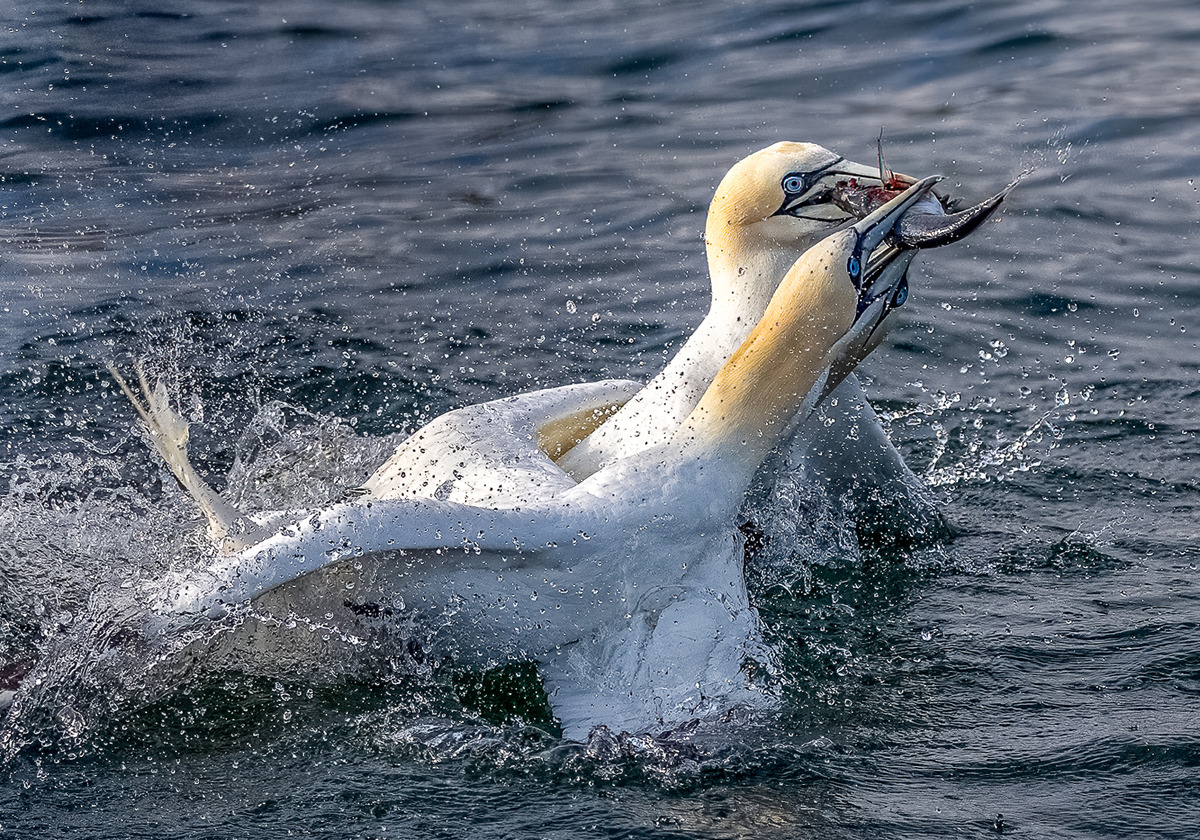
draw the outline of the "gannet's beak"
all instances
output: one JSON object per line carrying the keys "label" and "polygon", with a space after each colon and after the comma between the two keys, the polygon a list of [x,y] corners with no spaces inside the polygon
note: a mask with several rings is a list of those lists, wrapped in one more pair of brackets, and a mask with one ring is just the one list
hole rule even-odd
{"label": "gannet's beak", "polygon": [[[900,271],[891,270],[905,252],[889,241],[905,214],[928,195],[940,178],[934,175],[917,182],[849,228],[858,238],[847,267],[852,281],[860,293],[856,321],[862,317],[870,304],[888,292],[898,293],[905,288],[903,267]],[[905,269],[908,261],[903,259]]]}
{"label": "gannet's beak", "polygon": [[[884,176],[880,168],[861,164],[840,157],[812,175],[816,176],[805,191],[797,195],[788,197],[774,215],[789,215],[797,218],[828,222],[843,222],[855,215],[833,204],[833,197],[837,186],[852,178],[857,183],[882,185]],[[903,175],[888,173],[903,183],[913,183],[913,179]]]}
{"label": "gannet's beak", "polygon": [[940,177],[928,177],[917,182],[849,228],[858,238],[848,260],[847,270],[858,294],[855,319],[849,331],[830,349],[828,374],[813,395],[812,407],[819,405],[854,368],[882,341],[885,331],[879,329],[889,314],[904,303],[908,295],[907,269],[916,251],[898,247],[893,241],[896,227],[910,210],[927,196]]}

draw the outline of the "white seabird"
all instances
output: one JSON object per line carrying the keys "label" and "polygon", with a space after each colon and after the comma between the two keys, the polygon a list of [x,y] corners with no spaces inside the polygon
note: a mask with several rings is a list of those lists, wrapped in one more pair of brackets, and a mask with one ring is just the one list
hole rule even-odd
{"label": "white seabird", "polygon": [[[609,464],[662,443],[680,426],[721,368],[759,320],[784,274],[811,245],[852,218],[829,199],[835,185],[848,179],[880,185],[882,173],[810,143],[779,142],[736,163],[723,178],[709,207],[705,235],[711,286],[711,310],[667,367],[644,387],[625,380],[567,386],[521,395],[518,403],[497,402],[446,413],[406,440],[363,486],[368,493],[379,499],[431,497],[492,506],[524,505],[569,478],[579,481]],[[824,407],[822,418],[793,434],[791,462],[806,461],[813,481],[827,483],[832,497],[850,493],[860,500],[878,494],[907,500],[910,505],[928,505],[918,482],[884,433],[858,382],[851,376]],[[519,428],[521,434],[555,438],[552,456],[566,473],[543,488],[535,481],[513,481],[511,441],[503,436]],[[932,507],[913,513],[917,520],[937,519]],[[496,483],[497,467],[510,483]]]}
{"label": "white seabird", "polygon": [[[608,465],[666,441],[696,405],[718,371],[759,320],[784,274],[809,247],[852,217],[835,191],[847,182],[884,187],[885,169],[862,166],[812,143],[779,142],[736,163],[723,178],[709,207],[705,237],[711,285],[711,310],[667,367],[644,387],[625,380],[564,386],[449,412],[408,438],[364,484],[364,491],[379,499],[430,497],[489,506],[518,506],[555,495],[572,479],[580,481]],[[852,376],[839,386],[818,417],[791,432],[779,471],[793,474],[804,464],[807,480],[820,486],[832,498],[848,497],[860,511],[885,498],[904,519],[904,526],[919,529],[939,526],[941,517],[884,432],[859,383]],[[957,215],[953,227],[935,222],[943,210],[931,193],[920,202],[921,219],[934,222],[912,248],[937,246],[964,236],[993,210],[999,199]],[[547,477],[537,457],[530,462],[518,438],[547,441],[545,449],[564,472]],[[886,173],[893,186],[911,184],[911,179]],[[518,462],[531,466],[527,474],[515,468]],[[915,250],[898,257],[908,263]]]}
{"label": "white seabird", "polygon": [[325,603],[332,613],[341,613],[346,590],[328,583],[353,578],[355,595],[421,629],[427,657],[482,669],[515,660],[536,662],[566,737],[581,738],[596,724],[632,732],[656,730],[739,706],[771,707],[773,694],[755,683],[749,663],[772,659],[745,587],[737,513],[756,470],[778,441],[874,346],[882,322],[906,294],[905,253],[880,245],[908,209],[923,198],[935,179],[926,179],[852,227],[833,234],[806,251],[786,274],[755,328],[676,429],[657,445],[607,466],[575,484],[534,439],[525,444],[523,471],[535,461],[560,488],[519,507],[492,508],[433,498],[379,499],[369,496],[322,510],[278,515],[287,522],[274,534],[175,583],[158,607],[176,629],[222,618],[247,608],[284,617],[298,604]]}

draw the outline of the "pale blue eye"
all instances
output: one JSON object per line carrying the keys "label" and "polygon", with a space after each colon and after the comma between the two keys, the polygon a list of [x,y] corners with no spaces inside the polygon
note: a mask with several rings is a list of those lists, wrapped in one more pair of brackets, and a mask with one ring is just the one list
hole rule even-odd
{"label": "pale blue eye", "polygon": [[849,257],[847,264],[847,269],[851,278],[856,278],[859,276],[861,269],[861,264],[858,257],[853,255]]}
{"label": "pale blue eye", "polygon": [[805,181],[802,177],[793,175],[785,178],[782,185],[786,193],[798,193],[803,192],[806,187]]}
{"label": "pale blue eye", "polygon": [[904,278],[894,292],[893,299],[893,307],[900,307],[906,302],[909,292],[908,284],[906,278]]}

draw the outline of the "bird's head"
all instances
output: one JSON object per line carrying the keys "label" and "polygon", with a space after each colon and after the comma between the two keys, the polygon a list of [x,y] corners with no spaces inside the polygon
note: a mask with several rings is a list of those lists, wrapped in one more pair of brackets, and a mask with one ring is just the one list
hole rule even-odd
{"label": "bird's head", "polygon": [[753,322],[769,299],[781,278],[798,256],[831,232],[853,220],[855,216],[832,201],[836,185],[848,181],[883,184],[881,169],[856,163],[812,143],[779,142],[738,161],[721,180],[711,204],[706,226],[706,236],[714,303],[747,308],[745,314]]}

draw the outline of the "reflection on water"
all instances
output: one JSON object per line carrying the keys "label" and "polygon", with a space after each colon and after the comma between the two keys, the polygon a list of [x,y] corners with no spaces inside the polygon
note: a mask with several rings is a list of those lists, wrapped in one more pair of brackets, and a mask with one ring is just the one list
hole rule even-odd
{"label": "reflection on water", "polygon": [[[730,744],[714,732],[681,733],[675,744],[616,739],[569,745],[538,728],[528,675],[465,691],[460,675],[396,668],[384,679],[205,672],[136,714],[88,722],[88,709],[155,686],[106,681],[94,696],[58,699],[61,731],[94,730],[81,750],[27,751],[0,788],[0,835],[114,836],[139,812],[171,836],[191,836],[202,819],[215,835],[276,836],[283,830],[488,836],[929,836],[970,835],[1191,837],[1195,820],[1195,569],[1197,348],[1188,315],[1200,300],[1193,236],[1200,196],[1194,88],[1200,30],[1189,4],[963,4],[603,4],[569,10],[542,4],[309,3],[234,5],[214,0],[174,13],[136,3],[33,4],[0,33],[0,74],[7,86],[0,168],[0,682],[31,667],[39,651],[93,634],[100,606],[125,603],[204,551],[192,507],[145,450],[103,363],[149,354],[179,383],[198,469],[249,509],[325,503],[361,481],[403,435],[451,407],[538,387],[617,376],[644,379],[660,368],[709,305],[700,235],[711,188],[733,160],[780,138],[809,140],[869,160],[881,126],[896,170],[945,174],[948,191],[975,198],[1031,167],[998,223],[916,265],[904,320],[868,364],[869,389],[913,468],[935,491],[955,538],[917,546],[876,545],[800,481],[773,501],[774,526],[752,573],[786,672],[783,714]],[[528,711],[524,723],[494,715],[508,701]]]}

